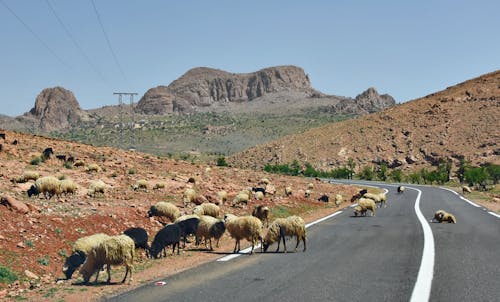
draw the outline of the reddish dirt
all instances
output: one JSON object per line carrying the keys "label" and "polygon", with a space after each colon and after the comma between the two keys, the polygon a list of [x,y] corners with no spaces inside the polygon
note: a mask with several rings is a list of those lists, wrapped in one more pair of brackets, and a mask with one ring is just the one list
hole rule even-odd
{"label": "reddish dirt", "polygon": [[[211,253],[190,245],[178,255],[156,260],[146,260],[143,255],[135,264],[136,268],[132,285],[114,284],[110,285],[86,286],[78,285],[82,280],[75,271],[73,281],[55,281],[63,276],[61,269],[66,255],[70,254],[73,242],[80,237],[100,232],[115,236],[131,226],[144,227],[152,237],[163,225],[155,218],[147,218],[147,212],[150,206],[158,201],[167,200],[177,204],[183,213],[191,213],[192,205],[187,208],[182,207],[182,192],[189,187],[194,187],[200,194],[212,194],[220,190],[227,190],[229,202],[220,206],[223,213],[250,214],[255,204],[265,204],[271,207],[272,213],[297,214],[310,221],[336,211],[336,207],[315,200],[323,193],[333,196],[340,193],[348,200],[359,188],[342,185],[334,185],[304,178],[282,176],[227,167],[211,167],[201,164],[170,160],[146,154],[103,147],[97,147],[7,131],[0,131],[6,134],[6,140],[0,140],[2,147],[0,154],[0,196],[9,196],[28,205],[30,211],[26,214],[18,213],[0,204],[0,221],[3,227],[0,231],[0,265],[7,268],[18,276],[18,280],[11,284],[0,284],[0,300],[26,299],[30,301],[82,301],[97,300],[100,296],[130,289],[161,277],[167,276],[217,258],[220,254]],[[24,170],[38,171],[41,176],[62,176],[74,180],[78,186],[77,194],[52,198],[48,200],[38,197],[28,198],[26,191],[34,182],[16,183],[10,180],[20,176]],[[277,189],[277,193],[260,201],[252,200],[248,205],[241,207],[230,207],[231,201],[238,191],[250,186],[256,186],[258,179],[269,178]],[[97,163],[101,169],[98,173],[87,173],[84,167],[65,167],[63,162],[53,158],[37,165],[31,165],[30,161],[48,147],[52,147],[55,154],[70,154],[88,164]],[[91,180],[102,179],[109,187],[104,196],[90,197],[86,193]],[[232,252],[234,242],[226,233],[215,252]],[[134,191],[131,186],[140,179],[146,179],[149,186],[148,190]],[[304,190],[309,182],[315,183],[311,199],[304,198]],[[123,269],[117,266],[113,270],[113,282],[122,279]],[[292,186],[294,193],[291,197],[284,196],[284,186]],[[160,182],[165,184],[165,189],[153,190],[153,185]],[[188,182],[189,177],[194,177],[196,181],[194,185]],[[37,278],[29,277],[31,271]],[[103,273],[100,280],[107,276]]]}

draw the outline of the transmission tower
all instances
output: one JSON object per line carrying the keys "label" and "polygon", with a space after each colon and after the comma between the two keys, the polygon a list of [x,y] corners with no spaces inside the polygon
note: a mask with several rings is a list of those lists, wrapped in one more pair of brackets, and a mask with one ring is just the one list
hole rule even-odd
{"label": "transmission tower", "polygon": [[131,134],[129,142],[130,145],[129,148],[133,147],[135,144],[135,139],[134,130],[135,126],[134,105],[134,100],[133,102],[134,96],[138,94],[136,93],[116,92],[112,94],[114,95],[118,95],[119,108],[120,128],[120,147],[124,149],[123,129],[124,131],[123,110],[124,112],[123,104],[124,106],[123,97],[125,96],[129,96],[131,115],[131,119],[130,128]]}

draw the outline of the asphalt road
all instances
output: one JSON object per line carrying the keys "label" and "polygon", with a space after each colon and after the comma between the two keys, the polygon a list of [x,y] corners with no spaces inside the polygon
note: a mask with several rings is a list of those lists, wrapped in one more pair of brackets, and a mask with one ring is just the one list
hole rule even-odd
{"label": "asphalt road", "polygon": [[[379,185],[388,189],[388,208],[378,210],[375,217],[353,217],[351,209],[308,228],[307,232],[308,250],[302,253],[302,243],[296,253],[257,253],[253,255],[244,255],[225,262],[216,261],[194,268],[164,279],[165,285],[157,286],[153,283],[108,299],[112,301],[345,301],[412,301],[427,301],[428,294],[417,292],[413,293],[422,260],[424,241],[423,229],[417,218],[414,207],[418,194],[417,190],[409,189],[403,194],[397,194],[395,186]],[[430,226],[434,239],[435,252],[429,301],[500,301],[500,219],[460,199],[456,194],[441,189],[418,186],[421,192],[420,209]],[[438,208],[455,214],[458,224],[441,224],[428,222]],[[296,243],[293,238],[288,244],[289,250]],[[274,251],[275,245],[268,250]]]}

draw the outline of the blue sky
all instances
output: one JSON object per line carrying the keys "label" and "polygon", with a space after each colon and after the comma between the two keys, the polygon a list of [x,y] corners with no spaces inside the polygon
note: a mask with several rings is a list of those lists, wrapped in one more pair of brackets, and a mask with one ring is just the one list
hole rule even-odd
{"label": "blue sky", "polygon": [[[36,96],[46,87],[62,86],[74,93],[82,108],[89,109],[118,103],[115,91],[138,92],[137,100],[150,88],[160,85],[167,85],[193,67],[205,66],[237,73],[255,71],[267,67],[281,65],[298,65],[310,76],[313,87],[325,93],[353,97],[370,87],[376,87],[380,93],[389,93],[399,102],[411,100],[500,68],[500,1],[438,1],[313,1],[259,1],[229,1],[73,0],[0,0],[0,81],[2,89],[0,113],[13,116],[29,111],[34,105]],[[107,43],[93,4],[96,8],[111,47]]]}

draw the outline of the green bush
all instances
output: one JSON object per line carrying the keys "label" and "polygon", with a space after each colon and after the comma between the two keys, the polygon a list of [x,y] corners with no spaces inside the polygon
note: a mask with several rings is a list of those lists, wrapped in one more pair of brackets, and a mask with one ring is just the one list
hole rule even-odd
{"label": "green bush", "polygon": [[224,156],[221,156],[217,158],[217,164],[215,165],[220,166],[228,166],[228,165],[226,161]]}
{"label": "green bush", "polygon": [[42,162],[43,162],[41,158],[42,157],[37,157],[39,156],[35,157],[30,161],[31,166],[32,165],[38,165]]}
{"label": "green bush", "polygon": [[8,268],[0,264],[0,283],[8,284],[12,283],[18,279],[17,275]]}

